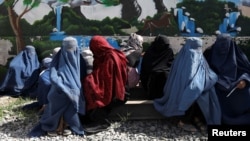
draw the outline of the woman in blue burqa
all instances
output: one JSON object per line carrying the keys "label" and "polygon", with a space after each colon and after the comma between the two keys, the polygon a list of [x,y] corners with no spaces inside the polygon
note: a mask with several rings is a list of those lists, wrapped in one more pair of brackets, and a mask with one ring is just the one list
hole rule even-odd
{"label": "woman in blue burqa", "polygon": [[[48,92],[50,88],[50,76],[49,67],[52,60],[52,58],[51,57],[47,57],[43,59],[41,64],[42,64],[40,68],[41,68],[41,72],[37,81],[37,85],[36,89],[32,94],[31,92],[30,96],[32,99],[36,99],[37,101],[34,102],[29,104],[24,105],[22,109],[25,110],[29,110],[33,109],[37,110],[42,111],[43,106],[48,102],[47,97]],[[40,115],[40,112],[39,113]]]}
{"label": "woman in blue burqa", "polygon": [[40,69],[40,65],[35,48],[31,45],[27,45],[24,50],[23,50],[12,59],[9,65],[9,67],[6,75],[0,87],[0,95],[19,96],[27,96],[35,90],[36,83],[39,77]]}
{"label": "woman in blue burqa", "polygon": [[29,134],[29,136],[38,136],[45,135],[46,133],[50,136],[55,136],[59,134],[62,135],[68,135],[72,133],[78,135],[84,135],[84,132],[81,123],[79,119],[79,114],[84,115],[85,113],[85,101],[82,93],[82,89],[80,79],[80,53],[78,47],[77,40],[72,37],[67,37],[63,39],[62,46],[60,50],[54,57],[51,63],[50,68],[50,74],[51,86],[50,90],[48,94],[48,103],[45,107],[44,112],[40,119],[39,123],[35,126]]}
{"label": "woman in blue burqa", "polygon": [[[178,126],[183,127],[184,130],[192,131],[196,131],[193,125],[196,125],[201,130],[205,130],[205,127],[199,125],[202,117],[203,117],[207,124],[221,124],[221,114],[219,102],[217,96],[215,92],[214,85],[217,80],[217,76],[209,67],[203,55],[202,47],[203,43],[201,39],[196,37],[188,37],[184,45],[177,55],[172,65],[168,78],[166,82],[163,90],[164,94],[162,98],[154,99],[154,105],[155,109],[163,115],[167,117],[180,117],[178,122]],[[194,123],[192,124],[184,124],[188,116],[192,121],[189,120],[185,123]],[[200,113],[197,111],[200,111],[201,116],[196,113]]]}
{"label": "woman in blue burqa", "polygon": [[250,78],[250,65],[249,61],[247,57],[229,34],[222,34],[217,36],[217,38],[213,45],[204,52],[204,54],[210,66],[218,76],[219,78],[215,86],[218,97],[221,105],[222,115],[222,124],[233,124],[237,125],[244,124],[250,124],[250,84],[249,86]]}

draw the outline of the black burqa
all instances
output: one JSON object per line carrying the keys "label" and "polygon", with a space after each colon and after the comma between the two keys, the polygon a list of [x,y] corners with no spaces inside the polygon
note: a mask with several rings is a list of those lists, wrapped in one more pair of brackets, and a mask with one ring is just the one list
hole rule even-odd
{"label": "black burqa", "polygon": [[168,76],[168,74],[170,70],[172,62],[174,59],[174,54],[170,44],[170,42],[167,36],[163,35],[158,35],[152,43],[151,45],[146,51],[143,57],[141,67],[141,72],[140,76],[142,87],[146,90],[148,98],[148,99],[152,99],[159,98],[163,96],[163,89]]}

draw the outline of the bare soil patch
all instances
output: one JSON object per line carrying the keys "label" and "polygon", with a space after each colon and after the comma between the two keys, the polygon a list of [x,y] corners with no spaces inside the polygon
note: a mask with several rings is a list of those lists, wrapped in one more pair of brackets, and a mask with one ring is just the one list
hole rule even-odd
{"label": "bare soil patch", "polygon": [[9,104],[14,102],[19,98],[15,98],[8,96],[0,96],[0,107],[8,106]]}

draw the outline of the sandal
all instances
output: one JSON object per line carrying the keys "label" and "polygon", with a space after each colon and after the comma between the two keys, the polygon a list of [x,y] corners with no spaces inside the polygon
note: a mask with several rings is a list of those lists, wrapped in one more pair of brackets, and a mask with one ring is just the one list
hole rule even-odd
{"label": "sandal", "polygon": [[67,129],[63,130],[63,131],[62,135],[65,136],[71,135],[72,134],[71,130]]}
{"label": "sandal", "polygon": [[191,124],[186,124],[181,121],[179,121],[177,125],[177,126],[181,128],[185,131],[192,132],[197,132],[198,131],[196,127]]}
{"label": "sandal", "polygon": [[110,123],[109,123],[105,121],[105,122],[100,121],[98,122],[87,125],[84,126],[84,129],[85,133],[89,135],[100,132],[107,130],[110,126]]}
{"label": "sandal", "polygon": [[67,136],[72,134],[71,130],[67,129],[65,129],[65,131],[64,129],[62,133],[60,132],[53,131],[49,132],[47,132],[47,135],[51,137],[54,137],[60,135]]}
{"label": "sandal", "polygon": [[51,137],[54,137],[58,135],[58,133],[54,131],[50,131],[52,132],[47,132],[47,135]]}

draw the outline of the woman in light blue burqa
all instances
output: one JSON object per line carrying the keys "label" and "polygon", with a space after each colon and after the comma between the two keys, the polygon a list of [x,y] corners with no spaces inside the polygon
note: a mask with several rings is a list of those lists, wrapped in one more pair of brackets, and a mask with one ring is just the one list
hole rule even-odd
{"label": "woman in light blue burqa", "polygon": [[164,93],[163,97],[154,100],[154,106],[156,110],[166,117],[181,116],[185,115],[186,113],[192,105],[197,104],[203,115],[205,119],[207,124],[221,124],[221,114],[219,102],[215,92],[214,85],[218,79],[216,74],[210,69],[203,55],[202,44],[203,43],[201,39],[196,37],[188,37],[184,45],[177,55],[174,61],[168,78],[164,87]]}
{"label": "woman in light blue burqa", "polygon": [[44,113],[42,115],[38,125],[29,133],[29,136],[38,136],[45,135],[46,133],[50,136],[55,136],[59,134],[66,135],[71,133],[79,135],[84,135],[83,128],[79,119],[79,114],[85,115],[85,101],[82,93],[82,89],[80,79],[80,53],[78,48],[78,44],[76,39],[72,37],[66,37],[63,41],[62,46],[60,50],[54,57],[51,63],[50,68],[50,74],[51,86],[50,90],[48,94],[48,103],[45,107]]}

